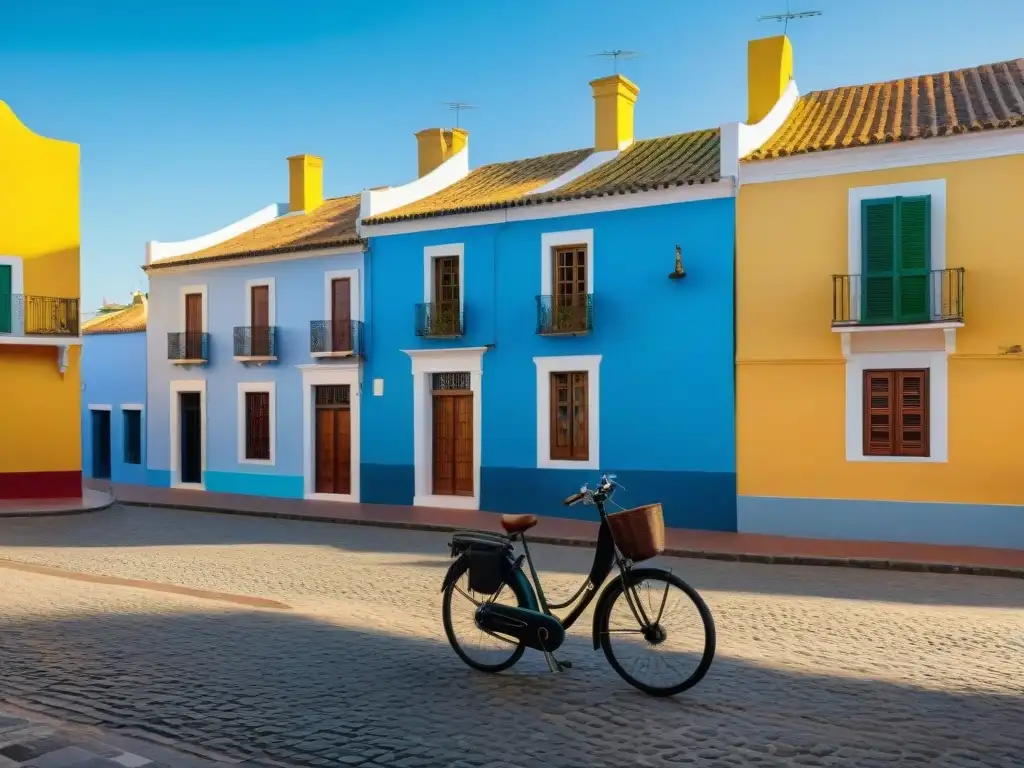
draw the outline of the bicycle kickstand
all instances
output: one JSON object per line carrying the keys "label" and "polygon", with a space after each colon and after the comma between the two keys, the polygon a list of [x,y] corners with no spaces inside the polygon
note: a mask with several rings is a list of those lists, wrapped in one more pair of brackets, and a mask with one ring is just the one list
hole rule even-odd
{"label": "bicycle kickstand", "polygon": [[558,661],[552,653],[545,650],[543,652],[550,672],[554,673],[558,673],[566,669],[571,669],[573,664],[569,661]]}

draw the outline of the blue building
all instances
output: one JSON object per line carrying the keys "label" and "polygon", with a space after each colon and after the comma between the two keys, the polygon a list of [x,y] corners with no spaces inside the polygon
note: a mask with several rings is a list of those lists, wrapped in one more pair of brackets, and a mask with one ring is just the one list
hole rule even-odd
{"label": "blue building", "polygon": [[82,379],[82,440],[83,474],[87,478],[132,484],[146,484],[146,354],[147,296],[137,291],[128,306],[104,313],[83,324]]}

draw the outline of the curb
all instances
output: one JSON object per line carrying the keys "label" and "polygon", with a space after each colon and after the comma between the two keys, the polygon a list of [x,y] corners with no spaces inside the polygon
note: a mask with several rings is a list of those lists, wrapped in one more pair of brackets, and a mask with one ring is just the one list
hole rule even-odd
{"label": "curb", "polygon": [[64,509],[32,511],[32,510],[0,512],[0,520],[13,519],[34,518],[68,516],[84,514],[102,511],[108,509],[119,502],[113,494],[108,492],[108,500],[100,504]]}
{"label": "curb", "polygon": [[[951,574],[1024,579],[1024,568],[949,564],[865,558],[850,558],[803,555],[771,555],[671,548],[665,548],[664,555],[672,557],[774,565],[786,565],[828,567],[843,567],[904,572]],[[121,505],[165,509],[179,509],[218,514],[334,524],[436,532],[451,532],[463,529],[457,526],[416,522],[388,521],[315,516],[298,513],[281,513],[220,508],[198,504],[114,500]],[[539,534],[530,537],[535,543],[586,548],[593,548],[597,542],[585,539],[576,539]]]}

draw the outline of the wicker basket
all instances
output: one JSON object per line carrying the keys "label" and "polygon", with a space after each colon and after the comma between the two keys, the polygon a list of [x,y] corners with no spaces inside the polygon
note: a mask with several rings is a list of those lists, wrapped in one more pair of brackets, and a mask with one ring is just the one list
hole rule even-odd
{"label": "wicker basket", "polygon": [[607,518],[616,546],[623,555],[635,563],[650,559],[662,553],[665,547],[665,529],[661,504],[657,503],[640,507],[608,514]]}

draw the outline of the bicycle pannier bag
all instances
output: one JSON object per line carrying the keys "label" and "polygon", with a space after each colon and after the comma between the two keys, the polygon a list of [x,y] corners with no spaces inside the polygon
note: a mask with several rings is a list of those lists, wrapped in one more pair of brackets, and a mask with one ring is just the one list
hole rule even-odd
{"label": "bicycle pannier bag", "polygon": [[489,595],[497,593],[501,588],[505,578],[508,562],[504,549],[485,547],[473,547],[468,550],[469,566],[469,583],[470,589],[477,593]]}

